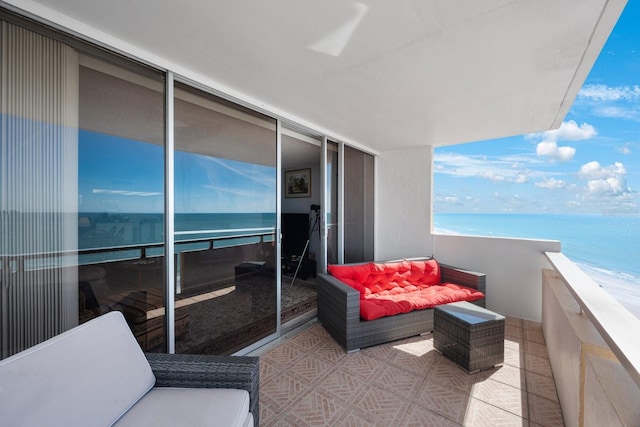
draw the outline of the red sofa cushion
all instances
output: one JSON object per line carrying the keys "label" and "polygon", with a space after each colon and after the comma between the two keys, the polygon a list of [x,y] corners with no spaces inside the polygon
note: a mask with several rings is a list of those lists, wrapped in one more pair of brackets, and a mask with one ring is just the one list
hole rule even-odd
{"label": "red sofa cushion", "polygon": [[474,301],[484,297],[483,293],[471,288],[451,283],[441,283],[441,274],[439,265],[435,259],[423,260],[402,261],[382,263],[372,263],[353,265],[331,265],[327,268],[333,276],[360,292],[360,315],[363,320],[372,320],[382,317],[459,301]]}
{"label": "red sofa cushion", "polygon": [[472,288],[467,287],[450,283],[426,287],[410,292],[397,294],[387,293],[372,294],[368,296],[360,301],[360,314],[362,319],[367,320],[373,320],[382,317],[422,309],[431,308],[437,305],[445,304],[462,301],[474,301],[484,297],[483,293]]}
{"label": "red sofa cushion", "polygon": [[365,289],[362,283],[368,280],[370,269],[370,265],[368,264],[354,265],[349,266],[341,265],[329,265],[328,270],[330,274],[348,285],[354,289],[359,290],[361,298],[365,295]]}
{"label": "red sofa cushion", "polygon": [[396,294],[414,291],[422,287],[436,285],[441,282],[440,268],[436,260],[431,259],[422,261],[404,261],[381,263],[369,263],[370,273],[366,279],[360,284],[370,291],[368,293],[365,289],[365,295],[384,293],[386,290]]}

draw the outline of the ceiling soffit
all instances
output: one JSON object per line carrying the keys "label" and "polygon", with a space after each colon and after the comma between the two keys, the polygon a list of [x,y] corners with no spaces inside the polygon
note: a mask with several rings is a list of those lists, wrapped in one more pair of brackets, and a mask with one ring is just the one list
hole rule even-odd
{"label": "ceiling soffit", "polygon": [[88,2],[80,0],[42,0],[36,3],[24,0],[9,0],[11,4],[71,30],[212,87],[336,138],[379,152],[417,146],[455,144],[543,130],[560,125],[625,4],[626,0],[553,1],[502,0],[453,2],[402,0],[394,2],[365,1],[347,2],[252,1],[246,2],[163,2],[161,7],[152,0],[116,0],[109,2]]}

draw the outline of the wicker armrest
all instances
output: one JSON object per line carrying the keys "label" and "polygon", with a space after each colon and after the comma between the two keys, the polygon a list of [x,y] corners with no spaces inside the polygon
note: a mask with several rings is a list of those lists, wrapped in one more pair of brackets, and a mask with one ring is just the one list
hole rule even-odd
{"label": "wicker armrest", "polygon": [[441,270],[441,278],[442,282],[450,282],[476,289],[478,290],[486,295],[486,274],[462,269],[448,265],[440,264]]}
{"label": "wicker armrest", "polygon": [[[322,304],[322,309],[329,308],[344,321],[348,320],[358,320],[360,316],[360,292],[329,274],[320,273],[318,276],[322,284],[318,287],[318,299],[330,304]],[[318,309],[321,310],[320,303]]]}
{"label": "wicker armrest", "polygon": [[341,345],[349,350],[348,340],[353,330],[360,323],[360,293],[334,277],[328,274],[318,274],[319,282],[317,287],[318,295],[318,319],[329,332]]}
{"label": "wicker armrest", "polygon": [[250,411],[254,418],[255,425],[259,426],[259,359],[254,357],[177,354],[155,353],[145,353],[147,359],[156,378],[156,387],[214,388],[230,388],[248,390],[250,397]]}

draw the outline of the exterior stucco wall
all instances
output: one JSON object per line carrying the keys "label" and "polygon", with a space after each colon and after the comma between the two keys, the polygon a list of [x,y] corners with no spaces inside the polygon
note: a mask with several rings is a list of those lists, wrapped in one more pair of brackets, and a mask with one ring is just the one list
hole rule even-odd
{"label": "exterior stucco wall", "polygon": [[432,254],[433,239],[430,235],[431,220],[432,166],[432,157],[433,151],[430,146],[411,149],[385,152],[376,157],[375,230],[375,260],[383,260],[407,257],[427,256]]}
{"label": "exterior stucco wall", "polygon": [[440,262],[471,270],[485,273],[487,277],[486,287],[487,295],[486,300],[487,308],[500,313],[534,321],[541,321],[542,308],[541,270],[550,266],[544,255],[545,252],[560,252],[560,241],[531,240],[523,239],[450,235],[436,235],[435,244],[435,256]]}

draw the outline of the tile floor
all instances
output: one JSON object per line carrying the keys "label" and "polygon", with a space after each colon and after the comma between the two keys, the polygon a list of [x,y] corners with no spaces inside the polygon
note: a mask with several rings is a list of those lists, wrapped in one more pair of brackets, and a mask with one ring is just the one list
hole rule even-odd
{"label": "tile floor", "polygon": [[261,355],[260,426],[445,426],[563,426],[563,421],[540,324],[507,317],[505,336],[505,362],[502,366],[470,375],[434,350],[432,335],[416,337],[364,349],[348,355],[318,323],[282,340],[277,346],[264,350]]}

